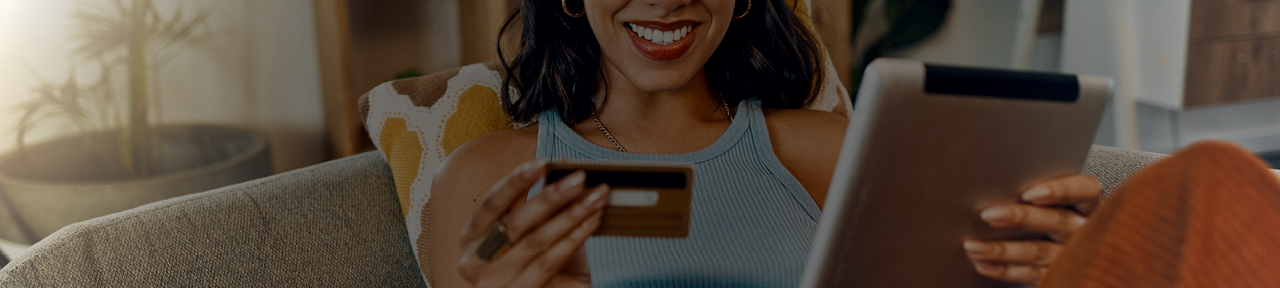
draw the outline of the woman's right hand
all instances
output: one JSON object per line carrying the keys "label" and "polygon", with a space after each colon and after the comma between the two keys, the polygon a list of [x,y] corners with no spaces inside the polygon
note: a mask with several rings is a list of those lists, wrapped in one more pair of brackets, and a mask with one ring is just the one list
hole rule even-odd
{"label": "woman's right hand", "polygon": [[[577,170],[554,183],[547,183],[541,192],[523,204],[517,205],[535,183],[547,173],[547,162],[541,159],[528,162],[509,173],[488,191],[461,233],[462,255],[458,266],[463,279],[477,287],[590,287],[589,273],[585,268],[585,257],[579,256],[586,240],[599,227],[602,210],[607,201],[609,188],[604,183],[584,192],[585,173]],[[504,252],[499,252],[487,262],[476,253],[477,248],[497,222],[502,223],[509,241]],[[572,261],[581,261],[576,265],[566,265]]]}

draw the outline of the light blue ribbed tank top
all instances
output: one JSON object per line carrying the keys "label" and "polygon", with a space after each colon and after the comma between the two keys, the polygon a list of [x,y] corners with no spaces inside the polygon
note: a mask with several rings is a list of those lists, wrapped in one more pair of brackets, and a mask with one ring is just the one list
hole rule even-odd
{"label": "light blue ribbed tank top", "polygon": [[664,238],[592,236],[586,245],[593,286],[599,288],[628,287],[795,287],[799,285],[820,214],[819,208],[808,193],[774,155],[759,100],[749,99],[741,102],[732,124],[714,144],[701,150],[683,154],[647,154],[625,153],[591,143],[571,129],[553,112],[541,113],[536,156],[554,160],[571,160],[577,162],[626,163],[657,162],[691,164],[694,170],[694,189],[690,236],[684,239]]}

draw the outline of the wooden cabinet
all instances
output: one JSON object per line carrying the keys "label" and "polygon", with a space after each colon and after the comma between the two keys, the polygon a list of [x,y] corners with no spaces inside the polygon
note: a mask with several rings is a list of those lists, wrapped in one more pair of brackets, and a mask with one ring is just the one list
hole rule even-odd
{"label": "wooden cabinet", "polygon": [[1189,35],[1193,42],[1200,40],[1215,38],[1243,36],[1252,36],[1259,33],[1280,32],[1280,0],[1191,0]]}
{"label": "wooden cabinet", "polygon": [[1277,97],[1280,96],[1280,81],[1276,81],[1280,71],[1280,62],[1276,59],[1280,49],[1280,38],[1268,39],[1188,47],[1184,106],[1193,107]]}
{"label": "wooden cabinet", "polygon": [[1185,88],[1184,107],[1195,107],[1280,97],[1280,23],[1280,0],[1191,0]]}

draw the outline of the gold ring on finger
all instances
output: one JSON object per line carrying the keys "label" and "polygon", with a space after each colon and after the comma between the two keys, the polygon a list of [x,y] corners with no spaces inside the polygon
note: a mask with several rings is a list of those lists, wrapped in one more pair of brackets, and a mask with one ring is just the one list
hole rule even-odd
{"label": "gold ring on finger", "polygon": [[510,239],[506,233],[506,227],[500,222],[496,222],[489,230],[481,240],[479,245],[476,249],[477,255],[483,260],[488,262],[502,254],[509,247]]}

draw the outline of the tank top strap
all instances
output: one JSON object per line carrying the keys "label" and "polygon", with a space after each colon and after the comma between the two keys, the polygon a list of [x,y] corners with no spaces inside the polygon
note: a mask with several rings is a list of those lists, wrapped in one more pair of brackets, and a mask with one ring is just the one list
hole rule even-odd
{"label": "tank top strap", "polygon": [[[752,146],[757,153],[760,163],[772,175],[777,178],[791,195],[802,207],[809,216],[816,221],[820,218],[821,210],[808,192],[798,180],[781,162],[776,154],[766,121],[765,113],[760,100],[755,98],[748,100],[752,103],[745,112],[749,114],[745,118],[751,121],[750,125],[749,138]],[[743,113],[741,109],[739,113]]]}

